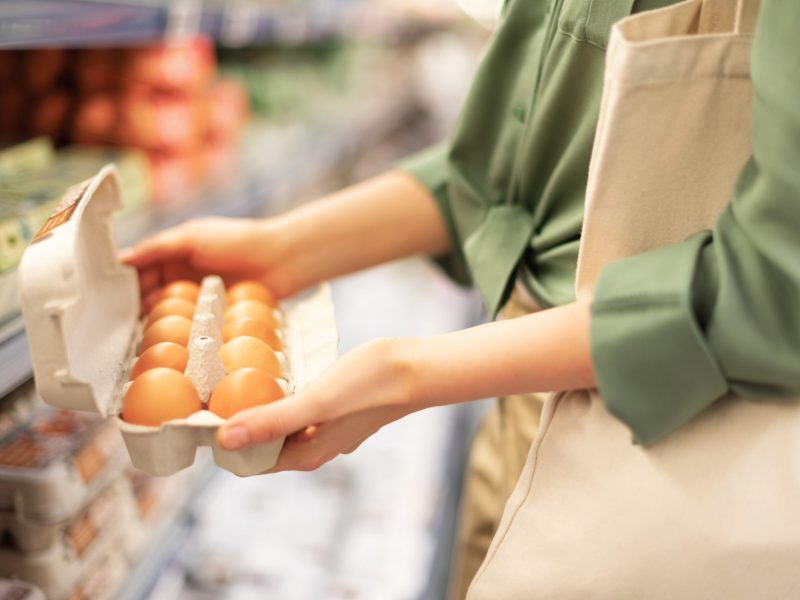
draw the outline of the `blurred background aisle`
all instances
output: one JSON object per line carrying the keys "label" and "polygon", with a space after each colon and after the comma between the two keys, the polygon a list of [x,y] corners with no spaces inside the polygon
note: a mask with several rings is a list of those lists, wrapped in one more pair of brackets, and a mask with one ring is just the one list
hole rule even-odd
{"label": "blurred background aisle", "polygon": [[[0,4],[0,598],[101,599],[431,599],[444,597],[465,452],[482,405],[426,411],[384,428],[355,452],[314,472],[241,479],[218,469],[200,452],[194,467],[170,478],[154,479],[133,470],[114,425],[90,416],[43,407],[31,383],[31,363],[21,318],[15,269],[24,248],[67,190],[112,161],[119,167],[126,201],[116,226],[119,246],[188,219],[206,215],[259,216],[271,215],[375,174],[448,134],[498,10],[498,0],[380,1],[355,0],[173,1],[18,0]],[[333,289],[342,353],[378,335],[432,335],[477,323],[483,318],[477,296],[450,283],[428,262],[415,258],[337,280]]]}

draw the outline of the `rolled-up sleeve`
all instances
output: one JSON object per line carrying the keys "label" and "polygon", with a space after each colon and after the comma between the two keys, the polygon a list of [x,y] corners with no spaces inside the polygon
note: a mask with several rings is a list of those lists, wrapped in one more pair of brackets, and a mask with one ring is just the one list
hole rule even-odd
{"label": "rolled-up sleeve", "polygon": [[445,143],[440,143],[412,156],[399,164],[398,169],[411,175],[430,191],[431,196],[435,199],[447,227],[451,241],[451,250],[445,255],[433,258],[436,262],[452,280],[462,285],[471,285],[471,278],[462,251],[460,239],[454,222],[452,205],[448,190],[448,176],[447,157],[449,146]]}
{"label": "rolled-up sleeve", "polygon": [[800,399],[800,100],[800,43],[795,26],[800,22],[800,3],[763,0],[754,43],[752,73],[755,94],[751,130],[752,156],[739,177],[731,202],[710,231],[701,232],[683,242],[608,264],[599,277],[591,317],[591,349],[599,389],[610,411],[630,427],[637,442],[649,445],[681,426],[729,391],[753,400]]}

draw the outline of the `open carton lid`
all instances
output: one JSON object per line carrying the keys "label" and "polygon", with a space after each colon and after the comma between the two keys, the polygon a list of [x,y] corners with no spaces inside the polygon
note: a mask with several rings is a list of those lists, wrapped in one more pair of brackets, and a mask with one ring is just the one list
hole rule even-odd
{"label": "open carton lid", "polygon": [[59,206],[36,235],[23,256],[19,269],[23,315],[30,347],[37,391],[48,404],[74,410],[95,411],[106,417],[112,409],[114,394],[125,374],[124,364],[135,333],[140,310],[138,280],[136,270],[117,261],[111,214],[123,207],[121,191],[116,169],[109,164],[94,177],[68,190]]}

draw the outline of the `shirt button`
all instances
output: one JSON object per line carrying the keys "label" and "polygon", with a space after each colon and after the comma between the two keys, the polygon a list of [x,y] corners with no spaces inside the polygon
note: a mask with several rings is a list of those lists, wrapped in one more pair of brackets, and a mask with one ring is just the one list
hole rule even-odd
{"label": "shirt button", "polygon": [[525,119],[525,110],[524,106],[518,104],[513,108],[512,112],[515,119],[520,123],[524,123]]}

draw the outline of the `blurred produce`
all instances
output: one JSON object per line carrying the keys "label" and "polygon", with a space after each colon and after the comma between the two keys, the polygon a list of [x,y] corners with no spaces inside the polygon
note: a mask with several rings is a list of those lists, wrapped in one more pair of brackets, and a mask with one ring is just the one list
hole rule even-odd
{"label": "blurred produce", "polygon": [[[0,52],[0,110],[4,116],[0,130],[0,143],[13,142],[33,136],[47,136],[57,145],[70,143],[90,146],[134,148],[146,152],[153,164],[151,186],[152,198],[156,201],[186,194],[204,181],[208,156],[234,155],[249,114],[248,94],[239,82],[232,80],[218,80],[214,47],[208,39],[198,37],[136,48],[44,49]],[[225,168],[231,168],[229,160],[211,170],[218,175]],[[214,150],[211,154],[205,146],[213,142]]]}

